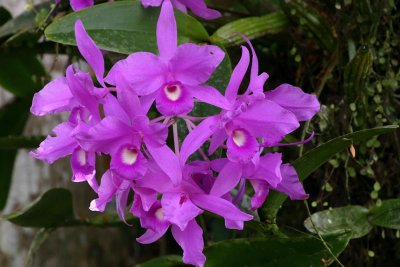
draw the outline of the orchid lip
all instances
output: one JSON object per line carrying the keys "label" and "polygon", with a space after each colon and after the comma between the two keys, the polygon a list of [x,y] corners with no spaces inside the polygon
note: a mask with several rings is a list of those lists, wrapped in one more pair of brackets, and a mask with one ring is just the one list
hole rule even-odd
{"label": "orchid lip", "polygon": [[155,216],[159,221],[163,221],[164,220],[163,209],[161,208],[157,209],[155,212]]}
{"label": "orchid lip", "polygon": [[135,147],[127,147],[122,150],[122,156],[121,154],[122,160],[122,161],[124,164],[131,165],[135,164],[135,163],[137,160],[139,152],[138,151]]}
{"label": "orchid lip", "polygon": [[84,150],[80,149],[78,153],[78,160],[81,166],[85,166],[87,162],[86,157],[86,152]]}
{"label": "orchid lip", "polygon": [[242,130],[234,130],[232,134],[232,138],[234,142],[237,146],[242,147],[246,142],[246,133]]}
{"label": "orchid lip", "polygon": [[180,83],[172,82],[174,83],[169,83],[164,86],[163,90],[168,100],[169,99],[171,101],[175,101],[179,100],[182,95],[182,85],[181,87]]}

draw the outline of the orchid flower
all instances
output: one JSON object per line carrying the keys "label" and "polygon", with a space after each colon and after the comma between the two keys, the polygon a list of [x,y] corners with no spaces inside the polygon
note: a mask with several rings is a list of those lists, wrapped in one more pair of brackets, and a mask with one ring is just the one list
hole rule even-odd
{"label": "orchid flower", "polygon": [[[215,19],[221,17],[221,15],[218,11],[211,9],[208,8],[204,1],[205,0],[171,0],[172,3],[176,8],[185,13],[187,13],[187,9],[189,9],[196,15],[202,18],[210,20]],[[161,6],[164,0],[141,0],[142,3],[144,7],[155,6]],[[166,0],[164,1],[168,1],[170,0]]]}
{"label": "orchid flower", "polygon": [[[223,197],[210,195],[208,191],[212,185],[214,178],[210,169],[211,165],[205,162],[194,162],[183,167],[183,176],[181,185],[177,187],[168,183],[168,178],[155,163],[151,166],[143,179],[137,181],[136,186],[153,190],[162,194],[161,202],[154,199],[152,207],[146,211],[141,202],[140,197],[136,198],[131,210],[134,215],[140,218],[142,227],[148,228],[142,237],[136,239],[142,243],[146,244],[154,242],[163,236],[171,225],[173,235],[184,251],[183,262],[192,264],[196,266],[204,266],[205,256],[202,254],[203,244],[201,228],[196,225],[195,218],[206,210],[221,216],[230,221],[241,222],[251,220],[252,216],[241,211],[230,202]],[[195,242],[194,247],[191,242]]]}
{"label": "orchid flower", "polygon": [[[71,154],[71,165],[73,172],[72,181],[77,182],[88,181],[96,192],[98,186],[95,177],[95,152],[81,149],[74,135],[78,132],[83,132],[88,130],[89,126],[97,123],[101,120],[98,106],[108,93],[107,89],[95,87],[89,74],[79,71],[75,72],[72,65],[67,68],[66,76],[56,79],[47,85],[40,91],[34,95],[31,110],[32,113],[38,116],[68,111],[71,112],[69,121],[59,125],[53,130],[56,135],[55,137],[49,136],[43,141],[35,152],[31,152],[31,155],[37,158],[51,163],[60,158]],[[98,78],[100,84],[104,84],[103,80],[104,70],[104,60],[100,51],[85,30],[82,23],[79,19],[75,25],[75,35],[79,50],[88,63],[92,68]]]}
{"label": "orchid flower", "polygon": [[163,3],[161,12],[157,27],[157,37],[159,56],[146,52],[140,52],[132,54],[120,62],[112,69],[106,79],[109,84],[116,84],[116,76],[122,76],[127,81],[128,89],[148,100],[151,104],[155,98],[157,110],[163,115],[169,117],[187,114],[193,109],[193,98],[206,103],[220,107],[226,107],[228,103],[216,89],[210,86],[203,85],[210,77],[224,57],[224,52],[216,46],[210,45],[199,45],[188,43],[178,46],[177,43],[177,30],[176,23],[171,2],[168,0]]}

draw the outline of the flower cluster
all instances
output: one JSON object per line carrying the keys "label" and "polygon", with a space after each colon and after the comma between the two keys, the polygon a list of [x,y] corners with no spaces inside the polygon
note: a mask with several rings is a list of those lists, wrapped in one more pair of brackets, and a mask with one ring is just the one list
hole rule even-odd
{"label": "flower cluster", "polygon": [[[146,52],[137,52],[116,63],[106,76],[103,55],[86,31],[80,19],[75,23],[75,36],[80,53],[92,69],[97,81],[98,88],[89,74],[69,66],[64,77],[53,80],[34,96],[31,112],[38,116],[70,111],[69,119],[53,129],[55,136],[48,136],[32,154],[36,158],[52,163],[59,158],[71,155],[72,182],[87,182],[99,196],[90,203],[90,210],[103,212],[108,203],[115,199],[118,213],[124,222],[128,201],[128,195],[133,193],[133,202],[129,211],[140,220],[141,226],[147,230],[137,241],[144,244],[155,242],[170,228],[175,239],[183,250],[183,262],[198,266],[204,266],[202,229],[195,219],[206,210],[224,218],[226,228],[242,230],[245,222],[254,218],[239,209],[247,182],[254,188],[254,194],[251,199],[251,209],[257,209],[262,205],[271,189],[285,193],[293,200],[308,198],[292,165],[282,163],[282,155],[278,153],[264,153],[265,148],[284,145],[280,143],[285,136],[298,128],[299,122],[310,120],[319,110],[320,106],[315,96],[304,93],[300,88],[285,84],[265,93],[263,87],[268,77],[266,73],[259,73],[257,56],[249,40],[244,37],[250,48],[242,47],[242,56],[234,70],[224,96],[215,88],[205,84],[226,55],[218,46],[187,43],[177,46],[177,28],[172,4],[181,9],[186,6],[204,17],[215,17],[217,13],[208,9],[202,1],[178,0],[142,1],[145,6],[162,4],[157,30],[158,55]],[[218,115],[203,117],[188,116],[198,101],[217,107],[221,110]],[[103,174],[99,184],[96,178],[96,157],[110,157],[109,169]],[[189,133],[180,145],[177,124],[180,120],[187,125]],[[239,89],[250,67],[250,83],[241,95]],[[154,115],[153,102],[160,116],[149,118],[150,110]],[[204,160],[190,160],[190,156],[197,153]],[[172,132],[173,143],[170,148],[167,141]],[[217,150],[226,157],[215,156]],[[230,194],[236,188],[235,195]]]}

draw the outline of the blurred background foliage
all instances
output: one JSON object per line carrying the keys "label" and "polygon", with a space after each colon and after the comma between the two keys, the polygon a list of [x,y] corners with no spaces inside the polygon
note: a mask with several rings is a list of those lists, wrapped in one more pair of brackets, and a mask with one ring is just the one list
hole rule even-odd
{"label": "blurred background foliage", "polygon": [[[290,83],[318,96],[322,105],[321,112],[300,130],[287,138],[287,142],[304,139],[315,131],[313,142],[307,145],[281,148],[287,162],[293,162],[302,180],[310,176],[304,183],[310,198],[307,203],[286,201],[280,210],[284,198],[272,192],[263,208],[255,214],[260,220],[247,224],[243,232],[225,230],[222,220],[206,214],[201,222],[205,231],[206,251],[209,266],[243,266],[239,259],[244,259],[249,266],[322,266],[343,264],[347,266],[400,266],[400,149],[399,132],[396,128],[400,121],[400,17],[399,0],[208,0],[208,4],[225,15],[216,21],[200,21],[208,35],[197,21],[182,17],[181,24],[190,23],[191,31],[180,28],[181,41],[211,42],[226,48],[233,66],[238,60],[243,41],[236,33],[243,33],[252,40],[260,61],[260,69],[270,74],[266,89],[272,89],[282,83]],[[96,7],[73,15],[65,16],[70,10],[64,1],[60,7],[50,3],[28,5],[24,14],[13,18],[4,7],[0,7],[0,86],[14,95],[14,100],[0,108],[0,210],[5,206],[11,181],[16,149],[37,147],[43,136],[21,136],[28,115],[32,95],[51,79],[52,65],[47,72],[41,63],[44,55],[52,54],[54,66],[61,55],[67,55],[65,63],[82,63],[73,42],[71,27],[77,16],[87,20],[85,27],[102,49],[114,51],[106,54],[107,64],[111,65],[131,51],[152,49],[136,43],[131,46],[125,42],[110,39],[105,31],[113,28],[112,16],[104,16],[101,21],[111,28],[96,32]],[[181,253],[169,236],[149,247],[132,244],[139,231],[130,229],[119,222],[112,209],[105,216],[75,217],[70,193],[63,189],[55,189],[46,193],[29,208],[1,217],[18,225],[41,228],[36,235],[29,254],[28,263],[46,238],[56,227],[75,226],[117,227],[127,235],[127,243],[132,250],[131,259],[121,261],[119,266],[140,262],[160,256]],[[180,258],[175,255],[154,260],[142,266],[179,266]],[[228,60],[210,83],[220,88],[224,86],[230,68]],[[263,237],[244,244],[239,241],[213,244],[220,241],[239,237]],[[120,34],[130,34],[131,38],[141,39],[134,27],[127,26]],[[115,6],[104,6],[103,11],[119,14]],[[153,32],[152,21],[158,14],[149,17],[149,31]],[[134,26],[139,15],[126,18]],[[200,114],[204,111],[204,107],[194,111]],[[249,207],[245,199],[241,208]],[[334,139],[349,133],[345,138]],[[138,228],[134,217],[131,221]],[[310,237],[307,232],[318,234]],[[55,202],[63,205],[54,207]]]}

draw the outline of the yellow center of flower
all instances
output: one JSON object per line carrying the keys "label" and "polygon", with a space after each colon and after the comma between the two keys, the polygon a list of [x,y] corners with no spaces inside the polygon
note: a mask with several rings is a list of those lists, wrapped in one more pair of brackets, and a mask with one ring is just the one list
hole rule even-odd
{"label": "yellow center of flower", "polygon": [[164,91],[168,99],[172,101],[175,101],[179,99],[182,93],[182,91],[180,85],[176,84],[169,84],[164,87]]}
{"label": "yellow center of flower", "polygon": [[241,147],[245,144],[246,138],[245,132],[241,130],[237,130],[233,131],[233,140],[236,145],[240,147]]}
{"label": "yellow center of flower", "polygon": [[122,152],[122,159],[123,163],[124,163],[128,165],[132,165],[137,161],[138,153],[137,149],[133,148],[124,148]]}

